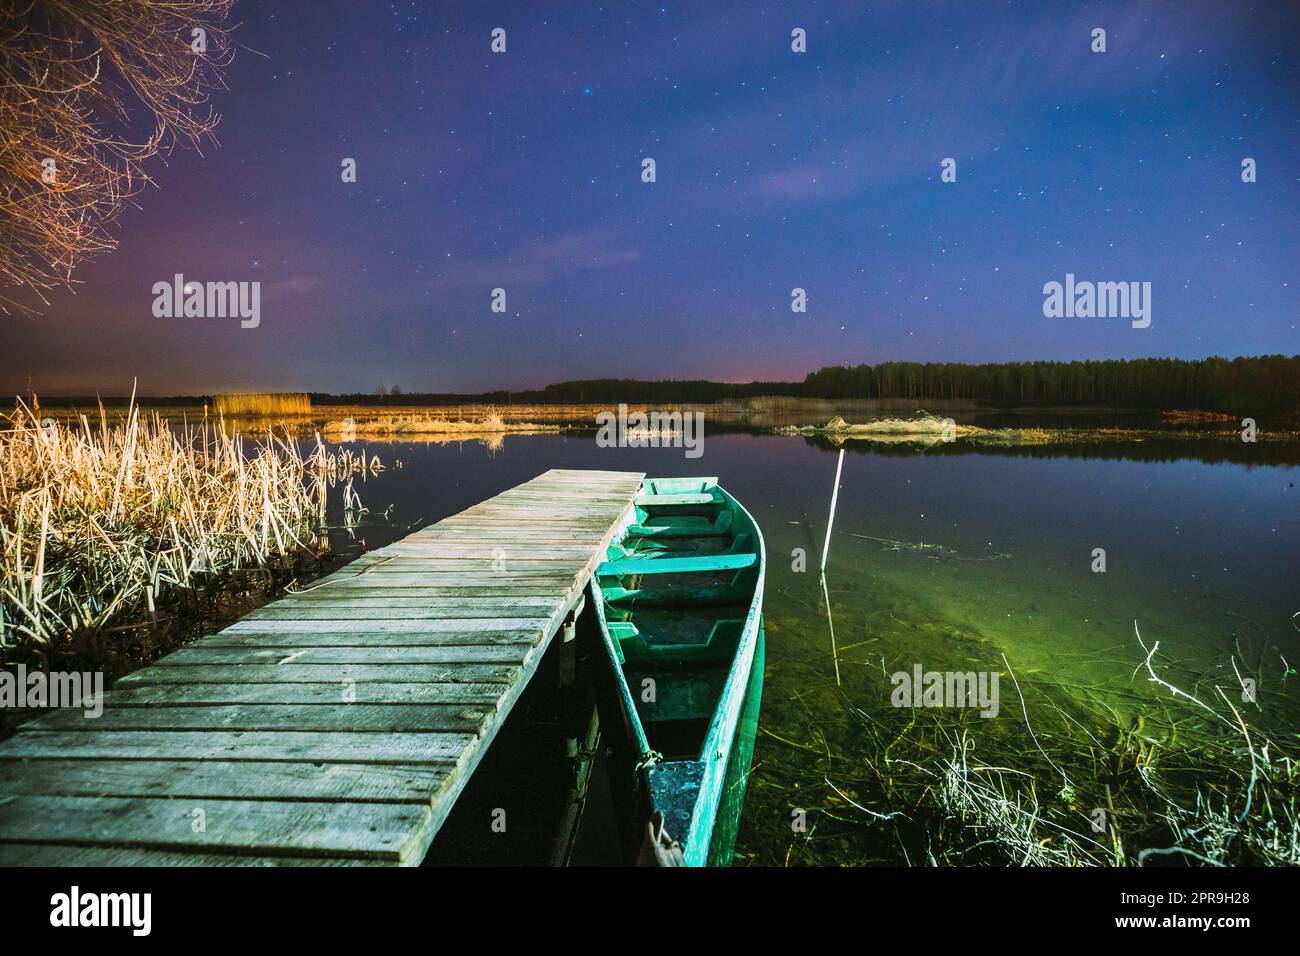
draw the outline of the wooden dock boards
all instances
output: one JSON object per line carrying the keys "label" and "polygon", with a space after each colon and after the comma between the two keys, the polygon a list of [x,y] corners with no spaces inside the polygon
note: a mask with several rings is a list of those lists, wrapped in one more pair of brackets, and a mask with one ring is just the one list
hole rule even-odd
{"label": "wooden dock boards", "polygon": [[644,475],[624,472],[553,470],[374,552],[117,682],[96,720],[68,708],[37,718],[0,746],[0,865],[417,865],[564,620],[576,604]]}

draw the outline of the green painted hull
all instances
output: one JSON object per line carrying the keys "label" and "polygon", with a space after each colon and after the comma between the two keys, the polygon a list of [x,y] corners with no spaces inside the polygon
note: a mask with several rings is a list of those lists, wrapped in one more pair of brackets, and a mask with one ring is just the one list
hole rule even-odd
{"label": "green painted hull", "polygon": [[765,641],[763,629],[760,625],[759,637],[742,710],[724,780],[724,788],[708,853],[708,866],[727,866],[731,863],[746,795],[760,714],[764,675]]}
{"label": "green painted hull", "polygon": [[648,479],[593,578],[592,590],[613,688],[601,723],[624,729],[625,759],[613,761],[612,773],[633,781],[624,823],[633,832],[627,848],[634,851],[648,819],[660,819],[667,835],[654,858],[659,862],[681,861],[687,865],[725,864],[730,861],[750,767],[763,679],[762,605],[765,553],[761,532],[747,511],[711,479]]}

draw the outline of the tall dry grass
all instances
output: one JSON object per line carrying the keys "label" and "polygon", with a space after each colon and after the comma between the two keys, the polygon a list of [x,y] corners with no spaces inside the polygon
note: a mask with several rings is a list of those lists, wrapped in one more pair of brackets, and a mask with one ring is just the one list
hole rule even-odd
{"label": "tall dry grass", "polygon": [[309,396],[304,393],[222,393],[214,397],[215,410],[219,415],[271,417],[302,415],[310,415],[313,411]]}
{"label": "tall dry grass", "polygon": [[156,611],[183,590],[209,585],[234,572],[285,564],[305,552],[320,521],[320,497],[309,478],[324,470],[324,448],[305,458],[292,442],[271,432],[250,448],[209,421],[179,430],[131,405],[121,422],[111,423],[101,407],[97,422],[85,416],[72,425],[40,418],[34,407],[21,403],[0,425],[0,663],[29,659],[46,663],[62,653],[97,648],[108,633],[149,625]]}
{"label": "tall dry grass", "polygon": [[426,414],[390,415],[359,421],[351,419],[329,421],[323,428],[324,437],[334,441],[350,441],[359,438],[398,438],[418,436],[457,436],[469,438],[510,433],[534,433],[560,431],[560,425],[506,420],[495,408],[489,407],[483,415],[475,420],[452,419]]}

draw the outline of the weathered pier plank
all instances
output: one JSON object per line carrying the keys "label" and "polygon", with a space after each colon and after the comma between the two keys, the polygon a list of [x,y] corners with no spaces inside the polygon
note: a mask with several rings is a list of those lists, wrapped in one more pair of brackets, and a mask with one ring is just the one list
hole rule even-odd
{"label": "weathered pier plank", "polygon": [[0,746],[0,865],[414,865],[420,860],[564,621],[574,609],[620,518],[640,488],[641,473],[553,470],[380,549],[117,682],[96,719],[69,708],[33,720]]}

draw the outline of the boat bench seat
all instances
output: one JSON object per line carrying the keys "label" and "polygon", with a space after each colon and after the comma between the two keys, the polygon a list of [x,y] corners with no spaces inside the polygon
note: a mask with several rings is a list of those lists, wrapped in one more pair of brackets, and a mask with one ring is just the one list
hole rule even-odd
{"label": "boat bench seat", "polygon": [[744,627],[744,619],[723,618],[712,621],[707,632],[690,635],[691,640],[679,640],[677,634],[644,633],[633,621],[608,621],[606,627],[619,664],[656,662],[675,666],[728,661],[734,656]]}
{"label": "boat bench seat", "polygon": [[673,558],[628,558],[602,562],[596,569],[597,575],[615,575],[693,573],[739,570],[753,566],[757,560],[757,555],[752,553],[731,553]]}
{"label": "boat bench seat", "polygon": [[634,500],[634,505],[642,507],[678,506],[695,506],[712,504],[720,499],[709,493],[679,493],[665,494],[641,493]]}
{"label": "boat bench seat", "polygon": [[629,537],[660,538],[697,538],[726,537],[730,532],[734,513],[728,510],[722,510],[713,522],[704,517],[676,515],[654,518],[671,523],[650,525],[641,523],[630,525],[625,533]]}

